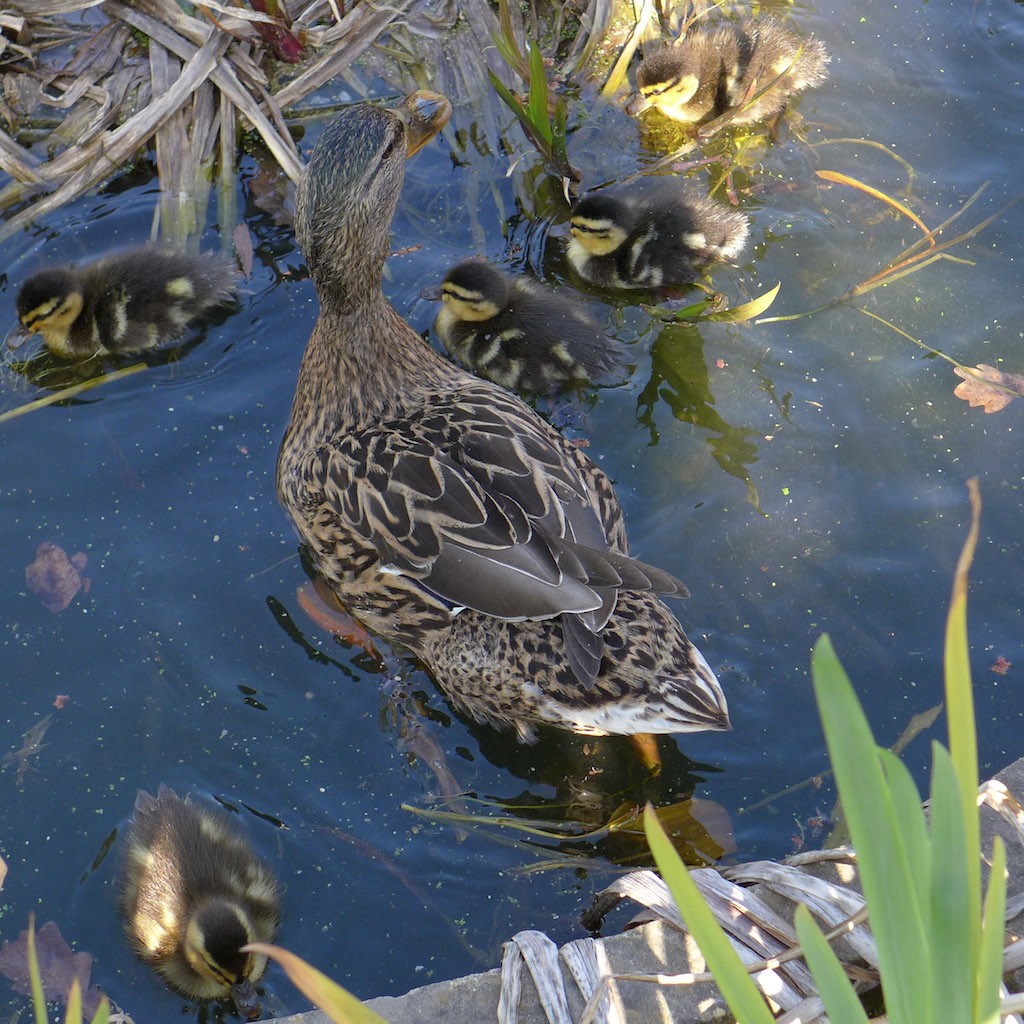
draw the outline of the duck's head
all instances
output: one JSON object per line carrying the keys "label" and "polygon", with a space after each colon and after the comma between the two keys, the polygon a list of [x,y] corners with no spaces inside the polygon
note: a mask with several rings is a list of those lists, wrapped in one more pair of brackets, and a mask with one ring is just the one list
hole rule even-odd
{"label": "duck's head", "polygon": [[638,92],[627,105],[627,112],[634,115],[653,106],[669,116],[681,120],[689,120],[683,110],[696,94],[700,86],[699,59],[691,45],[683,46],[665,46],[644,57],[638,69],[636,79]]}
{"label": "duck's head", "polygon": [[259,939],[256,928],[244,907],[229,899],[212,899],[199,905],[188,921],[183,948],[184,955],[199,980],[197,990],[203,992],[205,998],[232,998],[239,1013],[250,1021],[259,1015],[261,1008],[253,983],[263,975],[266,967],[266,957],[259,953],[242,951],[243,946]]}
{"label": "duck's head", "polygon": [[452,108],[444,96],[424,91],[411,95],[397,111],[362,103],[342,111],[327,125],[315,146],[298,190],[296,212],[296,235],[319,294],[342,302],[356,298],[361,290],[379,289],[381,271],[389,250],[389,230],[404,178],[404,161],[446,124]]}
{"label": "duck's head", "polygon": [[82,311],[84,299],[75,275],[66,268],[50,268],[38,272],[30,277],[19,291],[16,302],[18,317],[26,332],[41,334],[47,344],[55,353],[69,357],[76,354],[71,347],[69,335],[72,326]]}
{"label": "duck's head", "polygon": [[580,199],[572,209],[570,227],[573,243],[592,256],[605,256],[617,250],[624,242],[632,226],[633,217],[628,205],[614,196],[597,193]]}
{"label": "duck's head", "polygon": [[442,300],[455,318],[462,321],[484,321],[493,318],[508,303],[512,280],[505,273],[485,262],[472,260],[461,263],[448,272],[442,284],[441,293]]}

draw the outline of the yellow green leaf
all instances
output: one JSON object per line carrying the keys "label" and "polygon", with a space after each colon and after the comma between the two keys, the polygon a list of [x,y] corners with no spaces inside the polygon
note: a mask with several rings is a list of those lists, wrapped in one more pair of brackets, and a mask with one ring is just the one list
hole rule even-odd
{"label": "yellow green leaf", "polygon": [[767,310],[773,303],[780,289],[781,282],[773,288],[754,299],[731,308],[706,314],[704,319],[714,322],[740,323],[751,320]]}
{"label": "yellow green leaf", "polygon": [[258,952],[279,963],[295,986],[326,1014],[336,1024],[388,1024],[383,1018],[367,1007],[353,995],[297,956],[277,946],[261,943],[251,943],[242,950]]}

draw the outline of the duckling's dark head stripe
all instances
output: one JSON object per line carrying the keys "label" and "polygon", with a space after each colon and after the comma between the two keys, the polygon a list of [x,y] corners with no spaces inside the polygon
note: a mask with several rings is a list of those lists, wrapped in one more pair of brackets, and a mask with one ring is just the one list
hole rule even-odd
{"label": "duckling's dark head stripe", "polygon": [[472,303],[481,302],[484,298],[484,294],[479,290],[463,287],[451,281],[446,281],[442,286],[443,293],[461,301]]}
{"label": "duckling's dark head stripe", "polygon": [[19,318],[27,327],[44,318],[54,315],[75,290],[76,282],[70,271],[62,268],[53,268],[40,271],[29,278],[24,284],[18,294],[16,304]]}

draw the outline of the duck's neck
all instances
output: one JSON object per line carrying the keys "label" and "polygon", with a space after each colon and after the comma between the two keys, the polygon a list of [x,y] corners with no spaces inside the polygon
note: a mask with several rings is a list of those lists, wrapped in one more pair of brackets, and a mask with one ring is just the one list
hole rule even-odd
{"label": "duck's neck", "polygon": [[300,367],[291,417],[283,446],[311,450],[326,439],[366,428],[412,412],[422,404],[424,394],[452,386],[453,367],[438,356],[402,319],[377,289],[374,295],[349,303],[328,302],[323,305]]}

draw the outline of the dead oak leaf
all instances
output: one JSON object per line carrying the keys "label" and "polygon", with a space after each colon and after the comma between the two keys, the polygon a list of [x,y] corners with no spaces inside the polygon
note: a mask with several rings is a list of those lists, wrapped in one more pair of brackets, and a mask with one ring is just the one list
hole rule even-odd
{"label": "dead oak leaf", "polygon": [[[62,936],[56,923],[48,920],[35,934],[36,951],[45,1000],[66,1001],[73,981],[77,976],[81,988],[83,1009],[87,1017],[91,1019],[103,995],[99,988],[90,985],[93,956],[85,952],[73,952]],[[31,995],[31,984],[28,966],[28,930],[23,930],[16,941],[4,943],[0,950],[0,973],[10,980],[15,990],[24,995]]]}
{"label": "dead oak leaf", "polygon": [[985,413],[993,413],[1002,409],[1018,395],[1024,395],[1024,376],[1006,373],[986,364],[978,364],[975,369],[958,366],[954,367],[954,372],[964,380],[953,390],[956,396],[968,402],[971,407],[983,406]]}

